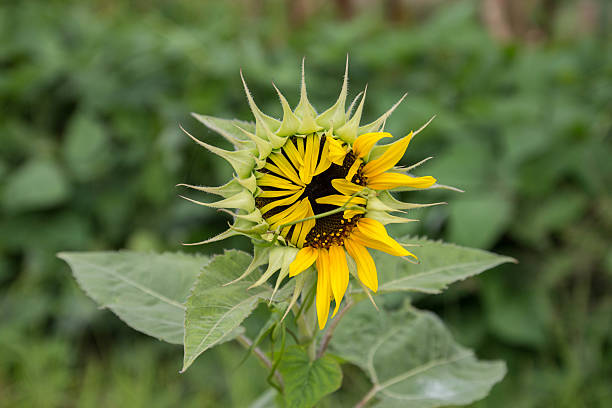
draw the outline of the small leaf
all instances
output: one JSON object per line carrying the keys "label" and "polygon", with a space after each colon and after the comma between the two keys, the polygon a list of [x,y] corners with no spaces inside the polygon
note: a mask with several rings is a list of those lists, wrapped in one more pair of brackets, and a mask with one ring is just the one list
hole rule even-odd
{"label": "small leaf", "polygon": [[279,368],[284,380],[285,386],[284,390],[285,396],[286,406],[294,408],[308,408],[312,407],[325,396],[335,391],[340,387],[342,380],[342,371],[338,363],[330,356],[326,355],[314,361],[310,361],[307,353],[302,347],[296,346],[292,346],[286,350]]}
{"label": "small leaf", "polygon": [[359,304],[345,316],[336,329],[330,347],[333,352],[350,362],[359,366],[367,373],[374,385],[373,393],[379,401],[375,407],[397,407],[426,408],[450,405],[461,405],[470,403],[486,396],[493,385],[503,378],[506,372],[505,363],[498,361],[478,361],[472,351],[457,344],[439,319],[431,313],[420,311],[408,306],[394,312],[376,311],[367,301]]}
{"label": "small leaf", "polygon": [[512,258],[499,255],[479,249],[467,248],[441,242],[432,241],[425,239],[415,239],[408,236],[398,239],[398,242],[419,245],[408,249],[418,256],[419,264],[413,264],[399,257],[394,257],[378,251],[371,251],[377,267],[379,282],[379,291],[383,292],[404,291],[416,291],[428,293],[439,293],[452,283],[480,273],[486,270],[507,262],[517,262]]}
{"label": "small leaf", "polygon": [[183,340],[184,303],[199,271],[208,261],[208,257],[174,253],[157,254],[122,251],[116,252],[61,253],[57,255],[69,264],[77,281],[84,291],[100,305],[111,310],[128,325],[141,332],[171,343],[181,344]]}
{"label": "small leaf", "polygon": [[222,255],[218,255],[205,267],[197,278],[191,294],[187,298],[185,317],[184,362],[182,371],[186,370],[200,354],[223,341],[231,339],[231,333],[237,329],[244,319],[248,317],[260,301],[271,295],[271,288],[266,284],[247,290],[255,281],[258,274],[249,275],[241,280],[225,286],[240,276],[248,266],[251,261],[251,256],[241,251],[231,250]]}

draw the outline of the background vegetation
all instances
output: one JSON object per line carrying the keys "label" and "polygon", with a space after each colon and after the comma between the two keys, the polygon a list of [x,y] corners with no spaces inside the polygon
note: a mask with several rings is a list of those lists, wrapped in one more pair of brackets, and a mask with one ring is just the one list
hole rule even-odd
{"label": "background vegetation", "polygon": [[[396,136],[418,127],[434,114],[438,117],[412,144],[407,159],[412,162],[431,155],[436,157],[420,170],[467,191],[463,193],[424,192],[408,197],[415,202],[446,200],[450,205],[416,213],[420,225],[396,228],[396,234],[409,232],[491,250],[518,258],[521,264],[504,266],[457,285],[443,295],[413,300],[418,306],[440,313],[460,342],[475,349],[482,358],[507,360],[509,374],[478,407],[604,407],[612,405],[612,194],[612,48],[609,4],[603,0],[522,2],[492,1],[386,1],[374,6],[358,1],[126,1],[115,0],[81,2],[57,1],[1,2],[0,16],[0,407],[58,406],[247,406],[265,387],[260,368],[252,358],[239,367],[244,351],[233,344],[221,345],[196,362],[186,374],[178,374],[182,350],[132,331],[108,311],[100,310],[78,289],[66,265],[54,256],[60,250],[130,249],[217,252],[226,247],[250,248],[248,241],[238,238],[204,247],[182,248],[180,243],[203,239],[224,230],[226,216],[179,200],[175,183],[219,185],[231,175],[229,167],[189,141],[178,129],[179,122],[199,137],[224,143],[187,115],[191,111],[229,118],[251,119],[238,76],[240,67],[263,110],[281,114],[270,80],[274,81],[293,103],[297,103],[299,63],[305,55],[312,102],[322,109],[332,104],[339,89],[346,53],[350,54],[351,91],[354,96],[368,83],[367,120],[378,116],[404,94],[410,92],[387,125]],[[346,375],[341,394],[362,396],[368,386],[358,372]]]}

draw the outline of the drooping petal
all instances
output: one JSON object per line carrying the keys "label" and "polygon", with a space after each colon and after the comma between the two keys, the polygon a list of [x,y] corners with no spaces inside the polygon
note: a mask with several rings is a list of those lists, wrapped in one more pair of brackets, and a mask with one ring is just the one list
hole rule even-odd
{"label": "drooping petal", "polygon": [[395,256],[411,256],[417,259],[416,256],[408,251],[387,234],[385,227],[378,221],[365,217],[358,220],[357,227],[352,232],[350,237],[360,244],[364,246],[383,251]]}
{"label": "drooping petal", "polygon": [[399,187],[428,188],[435,184],[436,180],[435,178],[430,176],[418,177],[413,177],[399,173],[386,172],[375,176],[369,177],[367,181],[367,186],[376,190],[387,190]]}
{"label": "drooping petal", "polygon": [[317,282],[316,303],[318,322],[320,330],[323,330],[326,324],[329,313],[331,290],[330,279],[329,256],[327,249],[319,249],[319,254],[316,261],[316,265],[318,273],[317,276]]}
{"label": "drooping petal", "polygon": [[366,187],[351,182],[345,179],[332,179],[332,186],[343,195],[347,195],[349,196],[358,192]]}
{"label": "drooping petal", "polygon": [[358,205],[366,205],[366,199],[361,197],[354,197],[342,195],[330,195],[328,196],[322,197],[315,199],[316,203],[321,204],[327,204],[331,205],[342,206],[347,204]]}
{"label": "drooping petal", "polygon": [[355,141],[352,147],[352,149],[355,155],[360,158],[367,156],[372,148],[380,139],[393,136],[389,133],[385,132],[374,132],[372,133],[367,133],[359,136]]}
{"label": "drooping petal", "polygon": [[346,250],[355,261],[357,266],[357,270],[359,278],[364,285],[374,292],[376,292],[378,287],[378,283],[376,266],[371,256],[366,248],[362,245],[347,237],[344,242]]}
{"label": "drooping petal", "polygon": [[303,247],[297,254],[295,260],[291,263],[289,271],[289,276],[292,277],[297,275],[312,265],[316,260],[318,256],[319,251],[312,247]]}
{"label": "drooping petal", "polygon": [[335,308],[332,317],[336,314],[339,309],[342,299],[348,286],[349,278],[349,272],[344,249],[340,246],[334,245],[329,248],[330,272],[330,276],[331,286],[335,301]]}
{"label": "drooping petal", "polygon": [[390,169],[397,164],[404,154],[412,138],[413,134],[412,131],[410,134],[390,145],[382,156],[365,164],[363,171],[366,177],[373,177]]}

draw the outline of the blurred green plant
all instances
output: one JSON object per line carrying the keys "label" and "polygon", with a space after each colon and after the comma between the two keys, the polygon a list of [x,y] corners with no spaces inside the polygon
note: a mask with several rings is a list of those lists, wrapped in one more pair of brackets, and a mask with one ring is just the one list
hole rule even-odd
{"label": "blurred green plant", "polygon": [[[609,237],[612,233],[611,156],[612,43],[606,30],[586,36],[570,31],[576,14],[567,1],[549,41],[541,44],[495,43],[480,25],[473,2],[442,6],[420,24],[388,24],[376,9],[340,23],[328,8],[298,28],[284,19],[285,5],[279,1],[264,1],[260,11],[220,2],[152,2],[34,2],[0,4],[0,369],[0,401],[9,406],[37,406],[42,395],[50,406],[114,404],[132,400],[134,405],[243,406],[264,390],[264,380],[234,370],[236,348],[229,344],[215,349],[181,378],[175,374],[180,351],[133,334],[86,299],[68,278],[67,268],[54,258],[55,251],[127,248],[138,250],[176,250],[180,242],[221,232],[225,219],[182,203],[168,186],[181,182],[198,182],[204,173],[212,186],[227,178],[227,168],[192,148],[176,128],[179,121],[196,135],[222,142],[192,123],[183,112],[204,111],[221,117],[249,118],[237,80],[238,67],[248,70],[253,91],[275,111],[276,97],[269,88],[270,74],[281,89],[295,89],[295,67],[304,54],[308,57],[314,102],[328,102],[344,57],[350,50],[353,84],[371,83],[367,110],[376,116],[407,90],[410,96],[388,125],[396,132],[425,121],[433,111],[439,115],[413,150],[414,157],[435,156],[426,171],[467,191],[449,207],[420,211],[421,225],[395,230],[396,235],[421,234],[509,254],[521,261],[520,272],[499,267],[487,276],[458,284],[440,296],[414,299],[416,305],[440,313],[459,342],[477,349],[483,358],[502,358],[508,362],[508,375],[479,406],[610,406],[612,283]],[[345,373],[342,390],[361,389],[369,386],[359,371]],[[224,367],[222,378],[204,383],[201,378],[216,378],[217,367]],[[446,200],[444,193],[434,192],[430,201]],[[230,245],[246,249],[246,242],[236,238]],[[356,402],[343,394],[341,404]],[[228,388],[229,380],[245,389]],[[93,136],[84,140],[80,128]],[[246,362],[257,373],[257,362]],[[257,309],[253,319],[264,319]],[[161,382],[169,392],[159,392]]]}

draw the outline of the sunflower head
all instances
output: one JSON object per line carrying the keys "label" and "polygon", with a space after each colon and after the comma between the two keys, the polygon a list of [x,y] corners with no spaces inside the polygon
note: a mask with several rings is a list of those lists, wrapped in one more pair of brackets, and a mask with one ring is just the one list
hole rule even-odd
{"label": "sunflower head", "polygon": [[[417,165],[406,168],[396,166],[404,154],[412,138],[428,124],[390,144],[378,145],[379,140],[393,136],[383,131],[386,120],[403,98],[374,122],[360,125],[366,93],[364,89],[346,109],[348,74],[346,70],[339,98],[329,109],[319,115],[308,100],[302,63],[301,98],[293,111],[284,96],[277,90],[283,110],[283,120],[278,120],[263,113],[256,105],[243,77],[243,82],[249,104],[255,118],[255,124],[194,114],[195,118],[227,138],[236,148],[232,151],[223,150],[192,137],[197,143],[225,159],[234,167],[235,175],[231,181],[219,187],[184,186],[221,196],[221,201],[206,203],[188,199],[195,203],[220,209],[231,214],[235,220],[228,230],[210,239],[189,245],[205,244],[235,235],[246,235],[255,241],[255,257],[241,278],[248,275],[260,266],[267,264],[267,268],[255,285],[262,284],[278,271],[276,290],[287,275],[297,279],[292,303],[296,301],[304,285],[304,271],[314,264],[317,272],[316,287],[316,308],[320,329],[324,327],[328,318],[331,299],[335,301],[334,316],[338,309],[349,284],[349,274],[353,274],[366,291],[378,289],[377,270],[368,248],[403,257],[416,257],[388,235],[384,224],[414,221],[391,214],[424,205],[399,202],[390,194],[390,190],[430,188],[437,182],[432,176],[414,177],[409,172]],[[354,262],[347,262],[347,253]]]}

